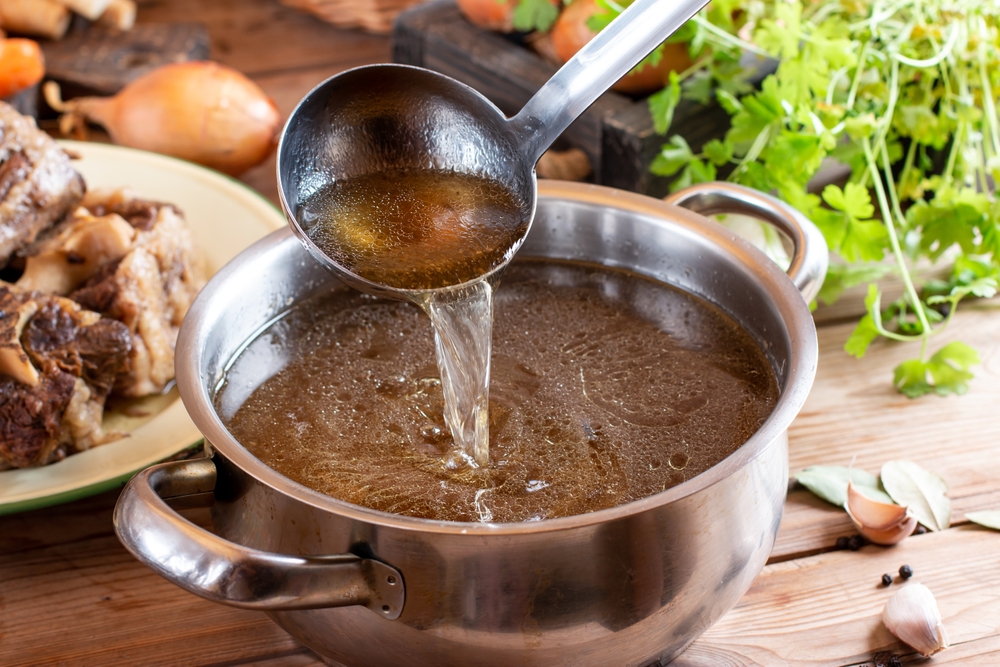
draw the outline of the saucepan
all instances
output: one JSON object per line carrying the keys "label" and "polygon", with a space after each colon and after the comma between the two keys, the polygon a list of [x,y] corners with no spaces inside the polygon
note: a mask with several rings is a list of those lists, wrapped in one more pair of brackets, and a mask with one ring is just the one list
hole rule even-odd
{"label": "saucepan", "polygon": [[[787,482],[787,428],[803,404],[814,378],[818,341],[807,303],[817,293],[826,269],[827,248],[816,228],[793,209],[763,194],[726,183],[703,184],[678,193],[667,202],[598,186],[540,181],[537,215],[519,255],[593,262],[626,268],[701,296],[726,311],[761,344],[777,376],[781,394],[772,415],[740,449],[707,471],[666,491],[632,503],[588,514],[528,523],[496,524],[444,522],[399,516],[355,506],[317,493],[282,476],[252,456],[225,428],[212,403],[228,364],[266,324],[295,304],[339,285],[338,279],[313,260],[290,230],[277,231],[242,253],[212,279],[188,312],[176,347],[177,380],[184,405],[214,451],[210,459],[160,464],[136,475],[123,492],[115,512],[116,531],[128,550],[167,579],[195,594],[225,604],[266,611],[282,628],[333,663],[349,666],[476,667],[546,666],[643,667],[669,662],[738,601],[767,561],[781,517]],[[701,214],[729,212],[753,215],[776,225],[791,239],[795,249],[788,275],[750,244]],[[211,498],[214,534],[187,522],[164,501],[183,502],[186,496]]]}

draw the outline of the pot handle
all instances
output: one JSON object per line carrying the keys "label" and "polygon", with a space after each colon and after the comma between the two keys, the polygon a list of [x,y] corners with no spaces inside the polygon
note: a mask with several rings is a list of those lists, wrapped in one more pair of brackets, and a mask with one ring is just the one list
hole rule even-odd
{"label": "pot handle", "polygon": [[794,249],[792,258],[787,273],[807,302],[811,302],[819,292],[827,272],[829,257],[828,247],[820,230],[797,209],[773,197],[756,190],[736,184],[721,182],[709,182],[693,185],[670,195],[663,200],[668,203],[682,207],[702,215],[721,214],[727,213],[747,215],[772,224],[791,239]]}
{"label": "pot handle", "polygon": [[212,492],[216,484],[216,465],[208,458],[157,464],[136,474],[123,490],[114,511],[114,528],[121,542],[136,558],[173,583],[208,600],[246,609],[277,611],[363,605],[388,619],[399,618],[406,594],[401,573],[385,563],[349,554],[322,556],[288,556],[259,551],[230,542],[187,521],[168,506],[163,499]]}

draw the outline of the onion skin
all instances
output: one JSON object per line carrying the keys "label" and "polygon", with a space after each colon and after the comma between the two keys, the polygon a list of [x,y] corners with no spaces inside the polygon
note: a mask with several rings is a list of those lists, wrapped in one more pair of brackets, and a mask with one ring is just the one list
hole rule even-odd
{"label": "onion skin", "polygon": [[[561,13],[550,33],[555,53],[563,63],[571,58],[596,35],[587,25],[587,21],[601,10],[595,0],[574,0]],[[647,63],[641,70],[634,70],[627,74],[611,88],[624,94],[639,95],[652,92],[664,87],[671,71],[681,72],[691,66],[692,62],[688,53],[688,45],[681,43],[668,43],[663,45],[662,57],[655,67]]]}
{"label": "onion skin", "polygon": [[212,62],[188,62],[162,66],[132,82],[116,95],[109,98],[78,98],[65,103],[61,109],[103,126],[115,144],[166,154],[198,163],[236,176],[264,160],[274,148],[281,125],[281,116],[273,101],[253,82],[234,69]]}

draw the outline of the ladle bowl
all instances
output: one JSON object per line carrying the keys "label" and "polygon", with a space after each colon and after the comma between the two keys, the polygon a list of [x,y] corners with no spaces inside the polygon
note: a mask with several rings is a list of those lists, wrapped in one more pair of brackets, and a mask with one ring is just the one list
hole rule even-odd
{"label": "ladle bowl", "polygon": [[524,241],[536,207],[535,163],[556,138],[603,93],[701,8],[708,0],[636,0],[544,84],[515,117],[508,119],[493,103],[471,88],[447,76],[413,66],[375,65],[349,70],[323,82],[306,95],[288,119],[279,144],[277,162],[279,193],[288,222],[314,258],[349,284],[370,293],[397,298],[408,298],[408,291],[372,281],[343,266],[316,245],[300,215],[303,203],[325,186],[348,179],[400,169],[454,172],[487,178],[506,187],[519,204],[527,226],[485,276],[502,269]]}

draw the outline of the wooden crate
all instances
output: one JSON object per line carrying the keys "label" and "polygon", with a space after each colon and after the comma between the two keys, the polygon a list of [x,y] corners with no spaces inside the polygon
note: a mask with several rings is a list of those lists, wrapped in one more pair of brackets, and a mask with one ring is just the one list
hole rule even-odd
{"label": "wooden crate", "polygon": [[[393,60],[398,63],[417,65],[446,74],[480,91],[509,116],[515,114],[557,68],[514,39],[476,27],[462,17],[453,0],[436,0],[403,12],[397,19],[393,33]],[[594,168],[591,180],[597,183],[656,196],[667,195],[670,179],[654,176],[647,168],[668,138],[655,133],[645,99],[634,99],[609,91],[602,96],[566,130],[561,141],[565,147],[577,147],[586,152]],[[703,105],[685,100],[678,106],[669,134],[681,134],[697,152],[707,140],[722,136],[729,125],[729,117],[718,104]],[[762,78],[767,70],[762,64],[757,77]]]}

